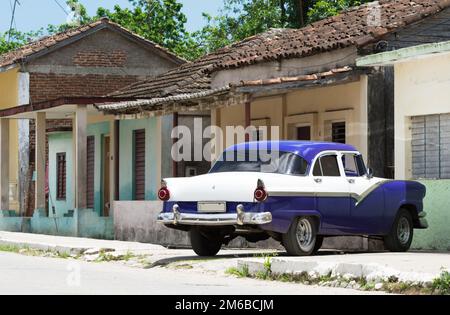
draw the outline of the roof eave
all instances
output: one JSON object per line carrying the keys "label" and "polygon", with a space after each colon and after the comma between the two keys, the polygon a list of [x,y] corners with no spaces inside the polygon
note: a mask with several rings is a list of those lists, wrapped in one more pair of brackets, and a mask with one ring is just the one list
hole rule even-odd
{"label": "roof eave", "polygon": [[380,53],[359,58],[356,61],[356,65],[359,67],[387,66],[402,62],[419,59],[427,56],[445,53],[450,53],[450,40],[445,42],[435,43],[415,46],[404,48],[398,50]]}

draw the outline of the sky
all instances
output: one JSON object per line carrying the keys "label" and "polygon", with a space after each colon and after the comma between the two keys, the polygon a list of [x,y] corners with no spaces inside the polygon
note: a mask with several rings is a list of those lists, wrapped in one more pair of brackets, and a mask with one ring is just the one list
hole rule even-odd
{"label": "sky", "polygon": [[[19,0],[20,4],[16,7],[15,22],[16,28],[21,31],[25,31],[36,30],[49,24],[53,24],[57,25],[66,22],[67,16],[63,9],[58,6],[57,2],[65,6],[65,0]],[[186,15],[188,19],[186,26],[188,31],[194,31],[200,29],[205,23],[202,17],[202,12],[206,12],[214,15],[222,7],[222,0],[179,0],[183,5],[183,11]],[[128,0],[79,0],[87,8],[89,15],[95,15],[97,7],[103,7],[111,9],[117,4],[123,7],[131,7]],[[0,32],[8,31],[11,19],[13,0],[0,0]]]}

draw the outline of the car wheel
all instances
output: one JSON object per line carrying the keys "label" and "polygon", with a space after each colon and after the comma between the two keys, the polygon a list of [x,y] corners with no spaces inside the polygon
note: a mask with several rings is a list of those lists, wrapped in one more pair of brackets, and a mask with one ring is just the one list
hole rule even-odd
{"label": "car wheel", "polygon": [[413,233],[414,233],[412,217],[409,211],[404,209],[400,209],[395,220],[389,235],[384,237],[384,242],[386,247],[389,251],[396,252],[404,252],[408,251],[411,245],[413,238]]}
{"label": "car wheel", "polygon": [[285,248],[289,255],[296,256],[308,256],[314,253],[316,247],[317,237],[317,230],[316,223],[314,219],[309,217],[302,217],[296,219],[291,226],[286,234],[283,235],[283,244]]}
{"label": "car wheel", "polygon": [[219,237],[211,233],[207,233],[198,228],[192,228],[189,233],[191,245],[195,253],[199,256],[206,257],[211,256],[215,256],[220,250],[223,243],[223,237]]}

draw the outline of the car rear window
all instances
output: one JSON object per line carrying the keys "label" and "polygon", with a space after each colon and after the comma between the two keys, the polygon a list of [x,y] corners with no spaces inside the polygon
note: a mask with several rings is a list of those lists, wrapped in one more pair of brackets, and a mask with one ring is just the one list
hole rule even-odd
{"label": "car rear window", "polygon": [[241,150],[237,151],[226,151],[214,165],[210,171],[210,173],[232,172],[254,172],[271,173],[295,175],[306,175],[308,167],[308,163],[299,155],[289,152],[278,151],[269,153],[261,154],[256,150],[248,150],[244,151]]}

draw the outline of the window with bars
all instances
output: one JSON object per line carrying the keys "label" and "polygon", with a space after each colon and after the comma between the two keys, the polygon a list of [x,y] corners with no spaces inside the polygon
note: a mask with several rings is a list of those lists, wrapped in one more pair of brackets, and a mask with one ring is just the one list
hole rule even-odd
{"label": "window with bars", "polygon": [[346,123],[344,122],[334,122],[336,123],[332,123],[332,142],[337,143],[341,143],[345,144],[346,142]]}
{"label": "window with bars", "polygon": [[65,200],[66,198],[66,153],[57,153],[56,160],[57,158],[57,187],[56,196],[57,200]]}
{"label": "window with bars", "polygon": [[412,126],[411,130],[412,138],[411,144],[412,154],[412,174],[414,178],[437,179],[450,179],[450,114],[442,114],[440,115],[433,115],[412,117]]}

